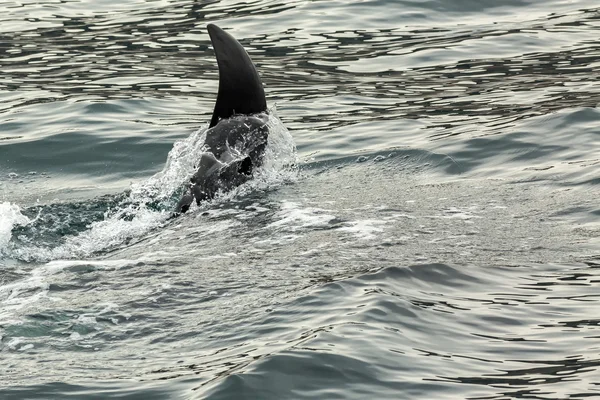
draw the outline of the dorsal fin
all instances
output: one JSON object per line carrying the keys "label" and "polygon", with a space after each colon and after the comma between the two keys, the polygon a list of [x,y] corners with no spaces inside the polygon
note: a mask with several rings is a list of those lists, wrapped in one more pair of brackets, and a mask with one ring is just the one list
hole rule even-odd
{"label": "dorsal fin", "polygon": [[219,86],[218,95],[211,121],[210,127],[215,126],[220,119],[228,118],[235,114],[253,114],[266,111],[267,107],[263,86],[257,71],[252,61],[246,51],[238,41],[220,28],[210,23],[207,27],[215,53],[219,70]]}

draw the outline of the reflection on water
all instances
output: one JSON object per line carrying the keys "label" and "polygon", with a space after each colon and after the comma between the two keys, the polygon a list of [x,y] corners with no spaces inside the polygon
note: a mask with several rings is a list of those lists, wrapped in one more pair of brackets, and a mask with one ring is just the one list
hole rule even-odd
{"label": "reflection on water", "polygon": [[[379,29],[326,29],[316,33],[307,33],[302,28],[282,27],[274,33],[254,32],[250,37],[240,37],[259,67],[270,100],[299,111],[285,116],[292,127],[326,131],[356,123],[356,115],[362,121],[412,119],[424,120],[430,139],[452,136],[477,130],[478,134],[498,133],[522,119],[570,107],[595,107],[600,100],[600,94],[594,82],[598,79],[600,50],[593,29],[600,18],[595,8],[572,14],[508,23],[465,26]],[[28,29],[1,33],[2,49],[0,90],[19,91],[19,95],[10,97],[2,104],[5,110],[34,103],[70,99],[160,98],[183,94],[210,101],[214,98],[217,75],[214,59],[205,27],[208,22],[222,22],[223,27],[236,26],[234,18],[251,16],[255,20],[268,13],[281,13],[299,6],[302,2],[266,2],[223,4],[217,2],[169,2],[160,7],[65,16],[37,11],[41,17],[28,17]]]}

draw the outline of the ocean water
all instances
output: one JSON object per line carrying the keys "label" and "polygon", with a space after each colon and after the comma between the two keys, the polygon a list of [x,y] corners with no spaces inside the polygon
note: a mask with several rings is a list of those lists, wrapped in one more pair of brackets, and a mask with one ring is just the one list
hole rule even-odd
{"label": "ocean water", "polygon": [[[455,0],[289,1],[50,0],[0,2],[0,399],[510,399],[555,399],[600,398],[600,85],[600,7],[592,0]],[[218,70],[205,25],[215,23],[239,39],[254,60],[265,85],[271,126],[266,162],[254,180],[174,220],[168,218],[183,184],[191,175],[216,98]]]}

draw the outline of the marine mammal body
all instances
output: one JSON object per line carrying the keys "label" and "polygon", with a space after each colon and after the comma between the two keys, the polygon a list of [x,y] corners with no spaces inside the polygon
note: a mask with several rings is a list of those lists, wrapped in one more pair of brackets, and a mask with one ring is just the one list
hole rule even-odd
{"label": "marine mammal body", "polygon": [[194,201],[199,202],[213,198],[219,190],[227,191],[247,181],[261,164],[268,137],[267,115],[267,105],[263,86],[254,64],[241,44],[232,36],[213,24],[207,26],[216,57],[219,71],[219,86],[217,98],[204,145],[205,150],[197,164],[197,171],[192,177],[188,188],[176,207],[175,214],[186,212]]}

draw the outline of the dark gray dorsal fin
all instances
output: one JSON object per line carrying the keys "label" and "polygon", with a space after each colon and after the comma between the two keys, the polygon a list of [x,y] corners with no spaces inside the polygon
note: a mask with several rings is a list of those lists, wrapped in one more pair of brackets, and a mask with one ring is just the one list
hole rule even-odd
{"label": "dark gray dorsal fin", "polygon": [[252,60],[239,42],[229,34],[213,24],[209,24],[207,27],[216,56],[219,70],[219,86],[218,95],[210,125],[211,128],[216,125],[220,119],[228,118],[235,114],[253,114],[266,111],[267,107],[263,86]]}

